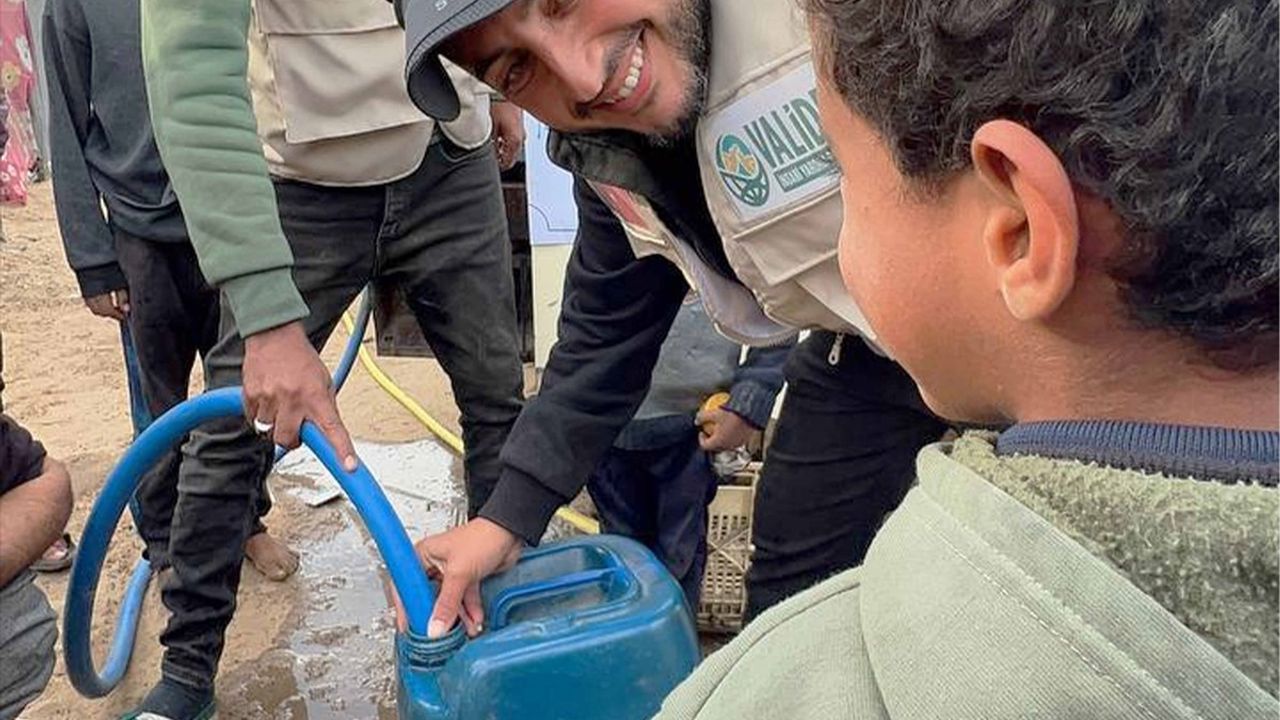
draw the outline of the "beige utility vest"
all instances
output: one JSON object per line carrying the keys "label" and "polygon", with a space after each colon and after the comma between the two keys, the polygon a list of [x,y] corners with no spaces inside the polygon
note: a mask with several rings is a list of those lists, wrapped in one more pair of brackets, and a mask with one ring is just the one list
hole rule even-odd
{"label": "beige utility vest", "polygon": [[842,217],[838,168],[818,122],[815,78],[804,17],[790,2],[743,3],[739,0],[711,0],[714,45],[710,60],[708,103],[695,133],[705,196],[730,264],[749,293],[707,267],[688,244],[666,228],[645,198],[632,191],[595,182],[593,186],[622,222],[637,256],[660,255],[677,265],[702,297],[708,313],[722,334],[747,344],[769,344],[789,337],[797,328],[859,333],[873,340],[868,324],[842,283],[837,263],[837,243]]}
{"label": "beige utility vest", "polygon": [[[249,35],[249,81],[259,134],[272,175],[329,186],[362,186],[382,184],[407,176],[420,166],[436,125],[412,104],[404,83],[404,35],[396,20],[392,5],[384,0],[256,0]],[[455,67],[449,67],[463,107],[459,118],[440,127],[448,138],[465,149],[479,146],[490,136],[489,94],[480,83]]]}

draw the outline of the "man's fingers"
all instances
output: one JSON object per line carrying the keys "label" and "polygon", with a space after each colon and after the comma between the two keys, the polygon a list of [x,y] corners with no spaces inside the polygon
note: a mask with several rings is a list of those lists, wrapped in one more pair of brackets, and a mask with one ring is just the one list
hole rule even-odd
{"label": "man's fingers", "polygon": [[478,583],[469,583],[463,597],[462,617],[468,636],[474,637],[483,632],[483,623],[484,617],[483,606]]}
{"label": "man's fingers", "polygon": [[274,428],[272,432],[272,436],[276,444],[291,450],[297,448],[300,443],[299,437],[300,433],[300,428],[304,418],[297,410],[291,407],[286,407],[276,414],[274,421]]}
{"label": "man's fingers", "polygon": [[358,466],[354,445],[345,427],[339,417],[333,397],[331,392],[328,401],[315,419],[317,425],[335,449],[343,464],[344,469],[349,472],[355,471]]}
{"label": "man's fingers", "polygon": [[244,412],[246,421],[251,424],[256,417],[259,409],[259,403],[257,399],[249,393],[246,389],[242,389],[242,402],[244,406]]}
{"label": "man's fingers", "polygon": [[435,639],[443,637],[453,626],[458,618],[463,596],[468,584],[467,578],[445,572],[443,579],[428,628],[428,638]]}
{"label": "man's fingers", "polygon": [[717,450],[715,441],[716,439],[714,435],[700,434],[698,439],[700,448],[704,451],[709,452],[714,452]]}
{"label": "man's fingers", "polygon": [[243,394],[246,418],[258,433],[270,436],[274,434],[274,425],[277,412],[274,400],[271,396],[258,393],[250,393],[247,389]]}
{"label": "man's fingers", "polygon": [[114,292],[114,308],[122,315],[121,319],[130,312],[130,308],[129,295],[127,290],[123,289]]}
{"label": "man's fingers", "polygon": [[86,307],[96,316],[118,320],[122,320],[125,318],[116,307],[110,293],[87,298],[85,300]]}

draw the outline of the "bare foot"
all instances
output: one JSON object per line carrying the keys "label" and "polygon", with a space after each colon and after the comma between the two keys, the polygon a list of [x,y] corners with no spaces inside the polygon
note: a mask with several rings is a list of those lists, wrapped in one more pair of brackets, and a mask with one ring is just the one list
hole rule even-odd
{"label": "bare foot", "polygon": [[258,570],[270,580],[280,582],[294,574],[299,569],[299,555],[281,541],[271,536],[266,531],[252,535],[245,543],[245,555]]}

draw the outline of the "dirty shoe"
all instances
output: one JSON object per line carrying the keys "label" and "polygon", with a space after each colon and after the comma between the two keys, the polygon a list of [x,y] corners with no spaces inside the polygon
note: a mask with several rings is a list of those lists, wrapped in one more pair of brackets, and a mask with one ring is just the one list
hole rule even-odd
{"label": "dirty shoe", "polygon": [[213,690],[195,688],[163,677],[160,682],[153,688],[134,711],[123,716],[120,720],[209,720],[214,717],[215,704]]}

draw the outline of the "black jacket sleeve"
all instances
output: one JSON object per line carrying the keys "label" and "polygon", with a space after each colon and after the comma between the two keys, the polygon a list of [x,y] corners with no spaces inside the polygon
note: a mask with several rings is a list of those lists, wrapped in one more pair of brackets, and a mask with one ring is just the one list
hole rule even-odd
{"label": "black jacket sleeve", "polygon": [[100,194],[92,182],[84,152],[93,110],[91,74],[92,56],[91,43],[80,3],[66,0],[53,0],[46,5],[43,19],[45,60],[48,71],[48,80],[55,207],[67,258],[75,274],[83,296],[90,297],[125,288],[127,283],[117,261],[113,236],[100,205]]}
{"label": "black jacket sleeve", "polygon": [[503,469],[497,487],[479,515],[506,527],[532,545],[537,543],[556,509],[573,498],[639,406],[647,392],[658,353],[689,288],[679,270],[661,257],[636,258],[620,223],[587,184],[579,179],[574,186],[579,212],[579,231],[567,271],[557,343],[551,352],[540,393],[527,403],[502,452]]}

